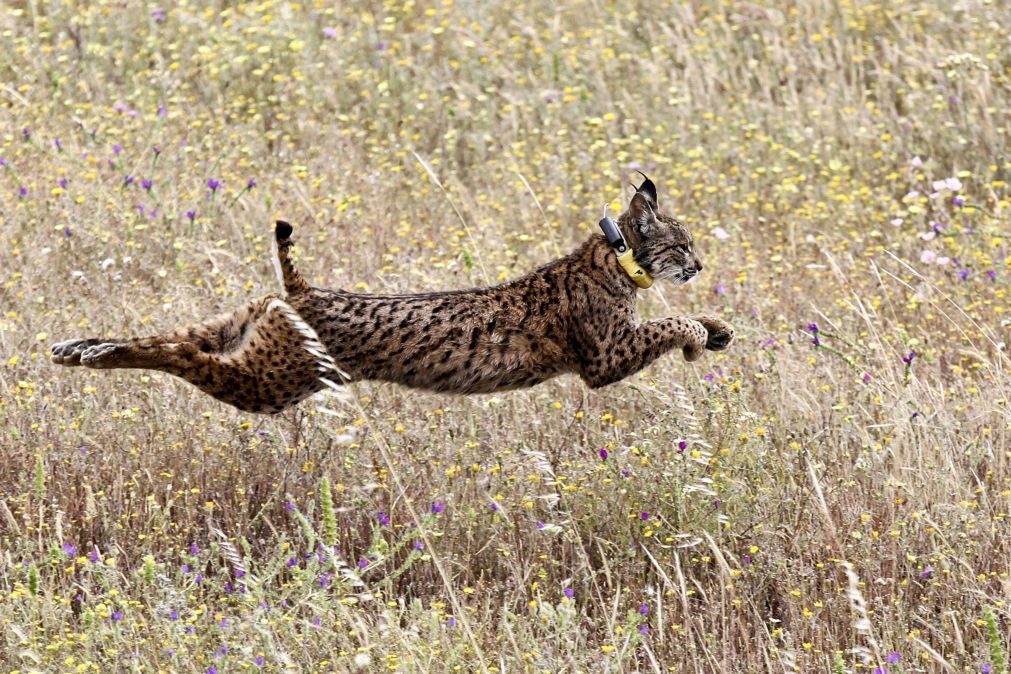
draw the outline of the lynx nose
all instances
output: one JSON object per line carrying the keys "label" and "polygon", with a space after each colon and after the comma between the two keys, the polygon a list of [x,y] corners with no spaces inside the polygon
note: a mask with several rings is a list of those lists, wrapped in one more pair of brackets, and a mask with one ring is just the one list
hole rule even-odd
{"label": "lynx nose", "polygon": [[700,260],[699,262],[697,259],[696,264],[696,273],[700,273],[703,269],[703,265]]}

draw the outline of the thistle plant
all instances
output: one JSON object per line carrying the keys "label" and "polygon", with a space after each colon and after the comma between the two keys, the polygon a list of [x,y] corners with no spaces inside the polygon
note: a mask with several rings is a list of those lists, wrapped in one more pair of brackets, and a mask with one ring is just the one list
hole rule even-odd
{"label": "thistle plant", "polygon": [[326,475],[321,480],[319,489],[320,497],[321,514],[323,526],[323,534],[322,538],[324,545],[331,549],[337,544],[337,522],[332,495],[330,480]]}
{"label": "thistle plant", "polygon": [[991,606],[987,605],[983,607],[983,613],[985,624],[991,662],[992,671],[996,674],[1008,674],[1007,664],[1008,662],[1007,653],[1000,628],[998,623],[998,619]]}

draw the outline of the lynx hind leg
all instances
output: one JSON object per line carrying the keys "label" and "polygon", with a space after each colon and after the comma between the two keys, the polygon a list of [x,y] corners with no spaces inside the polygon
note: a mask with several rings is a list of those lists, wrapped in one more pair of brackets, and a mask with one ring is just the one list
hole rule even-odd
{"label": "lynx hind leg", "polygon": [[226,330],[231,336],[219,350],[205,351],[197,350],[189,366],[169,370],[213,397],[246,412],[275,414],[326,388],[336,388],[343,375],[325,349],[314,330],[285,301],[274,298],[265,298],[249,306],[241,321],[229,323]]}
{"label": "lynx hind leg", "polygon": [[284,301],[270,296],[250,303],[238,310],[203,324],[182,328],[168,335],[120,340],[74,340],[53,345],[53,360],[63,365],[78,364],[93,368],[139,368],[163,371],[186,380],[214,398],[248,412],[277,413],[327,387],[334,388],[344,375],[326,352],[314,330]]}
{"label": "lynx hind leg", "polygon": [[230,353],[214,356],[213,361],[223,367],[218,373],[223,391],[211,391],[216,385],[205,386],[202,381],[194,383],[207,392],[246,411],[265,413],[276,413],[324,389],[337,389],[340,383],[350,377],[339,369],[314,331],[289,304],[279,299],[272,299],[265,307],[241,345]]}

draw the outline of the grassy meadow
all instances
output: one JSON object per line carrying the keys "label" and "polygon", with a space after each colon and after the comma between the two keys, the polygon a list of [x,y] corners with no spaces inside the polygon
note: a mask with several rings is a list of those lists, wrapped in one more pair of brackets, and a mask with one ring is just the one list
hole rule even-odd
{"label": "grassy meadow", "polygon": [[[0,10],[0,605],[0,672],[881,672],[1007,672],[1011,607],[1011,297],[1011,12],[1004,1],[728,2],[369,0],[363,3],[22,1]],[[662,207],[690,225],[706,270],[687,287],[658,286],[640,295],[641,316],[713,311],[737,327],[736,345],[690,365],[674,353],[621,383],[593,392],[572,376],[501,396],[449,397],[375,383],[356,384],[344,398],[319,396],[276,418],[240,414],[166,374],[59,368],[47,360],[52,342],[75,337],[152,334],[217,314],[277,288],[269,253],[274,218],[294,222],[298,265],[314,284],[383,293],[461,288],[509,280],[571,249],[594,231],[604,203],[623,211],[640,168],[657,182]]]}

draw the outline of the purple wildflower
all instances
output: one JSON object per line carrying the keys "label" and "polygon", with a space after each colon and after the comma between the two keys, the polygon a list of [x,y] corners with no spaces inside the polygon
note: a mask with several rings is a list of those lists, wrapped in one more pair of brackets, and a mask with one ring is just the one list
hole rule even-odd
{"label": "purple wildflower", "polygon": [[284,506],[286,510],[290,511],[294,511],[295,507],[293,503],[289,500],[287,502],[286,500]]}
{"label": "purple wildflower", "polygon": [[414,544],[414,548],[412,548],[416,551],[420,551],[424,549],[424,544],[420,541],[416,541]]}
{"label": "purple wildflower", "polygon": [[645,635],[647,635],[649,631],[647,626],[646,624],[642,624],[639,629],[640,634]]}
{"label": "purple wildflower", "polygon": [[191,222],[195,219],[196,215],[196,212],[192,210],[186,212],[186,216]]}
{"label": "purple wildflower", "polygon": [[599,455],[601,459],[602,460],[606,460],[609,456],[608,452],[605,448],[601,448],[599,451]]}
{"label": "purple wildflower", "polygon": [[815,347],[820,345],[819,332],[819,328],[816,323],[811,323],[807,326],[807,330],[812,333],[812,343]]}
{"label": "purple wildflower", "polygon": [[865,373],[862,379],[864,383],[870,383],[872,379],[871,375],[869,373]]}
{"label": "purple wildflower", "polygon": [[640,514],[640,518],[645,521],[649,519],[651,515],[647,512],[643,512]]}
{"label": "purple wildflower", "polygon": [[115,155],[119,155],[121,151],[121,147],[117,144],[114,144],[112,148]]}
{"label": "purple wildflower", "polygon": [[452,616],[448,619],[448,623],[449,627],[455,627],[456,625],[456,620],[454,616]]}
{"label": "purple wildflower", "polygon": [[256,666],[261,667],[265,664],[265,660],[263,656],[262,655],[258,655],[255,659],[254,663],[255,661]]}
{"label": "purple wildflower", "polygon": [[122,620],[123,616],[123,614],[122,610],[118,610],[113,613],[112,618],[113,622],[118,622]]}
{"label": "purple wildflower", "polygon": [[919,577],[923,580],[927,580],[932,576],[933,570],[932,565],[928,564],[919,574]]}
{"label": "purple wildflower", "polygon": [[364,569],[368,566],[368,560],[363,557],[361,559],[360,557],[358,564],[358,568],[363,570]]}
{"label": "purple wildflower", "polygon": [[332,27],[324,27],[322,31],[324,37],[330,39],[334,39],[337,37],[338,33],[336,29]]}
{"label": "purple wildflower", "polygon": [[72,543],[68,541],[63,543],[62,548],[64,552],[68,557],[72,557],[76,554],[77,550],[76,546]]}
{"label": "purple wildflower", "polygon": [[495,502],[491,502],[490,507],[492,511],[498,511],[499,506]]}
{"label": "purple wildflower", "polygon": [[722,283],[718,283],[715,287],[715,293],[718,295],[724,295],[726,292],[726,288],[724,284]]}
{"label": "purple wildflower", "polygon": [[432,514],[441,514],[445,509],[445,502],[440,500],[432,504],[430,509]]}
{"label": "purple wildflower", "polygon": [[146,178],[141,180],[141,185],[144,190],[149,191],[153,188],[153,181]]}
{"label": "purple wildflower", "polygon": [[289,568],[293,567],[297,565],[297,558],[293,556],[287,561],[286,566]]}
{"label": "purple wildflower", "polygon": [[54,145],[58,150],[62,150],[63,146],[59,138],[55,138],[57,139],[54,139]]}
{"label": "purple wildflower", "polygon": [[29,140],[31,136],[31,132],[28,128],[24,128],[22,132],[23,138],[25,141]]}
{"label": "purple wildflower", "polygon": [[684,452],[687,447],[687,442],[684,440],[680,440],[678,443],[678,451],[680,452]]}
{"label": "purple wildflower", "polygon": [[100,559],[100,555],[96,547],[89,553],[89,561],[93,563],[97,563]]}
{"label": "purple wildflower", "polygon": [[18,193],[20,197],[24,197],[27,196],[28,192],[27,188],[23,186],[19,188]]}
{"label": "purple wildflower", "polygon": [[256,183],[255,179],[251,178],[250,178],[247,183],[246,189],[249,190],[253,189],[256,185]]}
{"label": "purple wildflower", "polygon": [[387,515],[385,511],[380,511],[377,516],[378,520],[382,526],[390,526],[390,519]]}
{"label": "purple wildflower", "polygon": [[902,360],[905,364],[910,365],[916,356],[916,352],[911,350],[908,356],[903,356]]}
{"label": "purple wildflower", "polygon": [[649,611],[648,606],[644,601],[640,606],[639,611],[640,615],[645,616],[647,615]]}
{"label": "purple wildflower", "polygon": [[964,205],[965,201],[963,197],[959,196],[953,196],[951,199],[952,204],[960,207]]}
{"label": "purple wildflower", "polygon": [[897,664],[900,660],[900,654],[897,652],[891,652],[886,659],[886,664]]}
{"label": "purple wildflower", "polygon": [[160,7],[154,7],[150,12],[151,19],[157,23],[161,23],[165,21],[166,17],[165,10]]}
{"label": "purple wildflower", "polygon": [[211,191],[213,193],[222,185],[217,179],[211,178],[206,181],[207,186]]}
{"label": "purple wildflower", "polygon": [[135,178],[132,176],[128,175],[124,177],[124,184],[127,185],[133,184],[135,182]]}
{"label": "purple wildflower", "polygon": [[564,589],[564,594],[566,598],[570,600],[574,598],[574,590],[570,587],[568,587]]}

